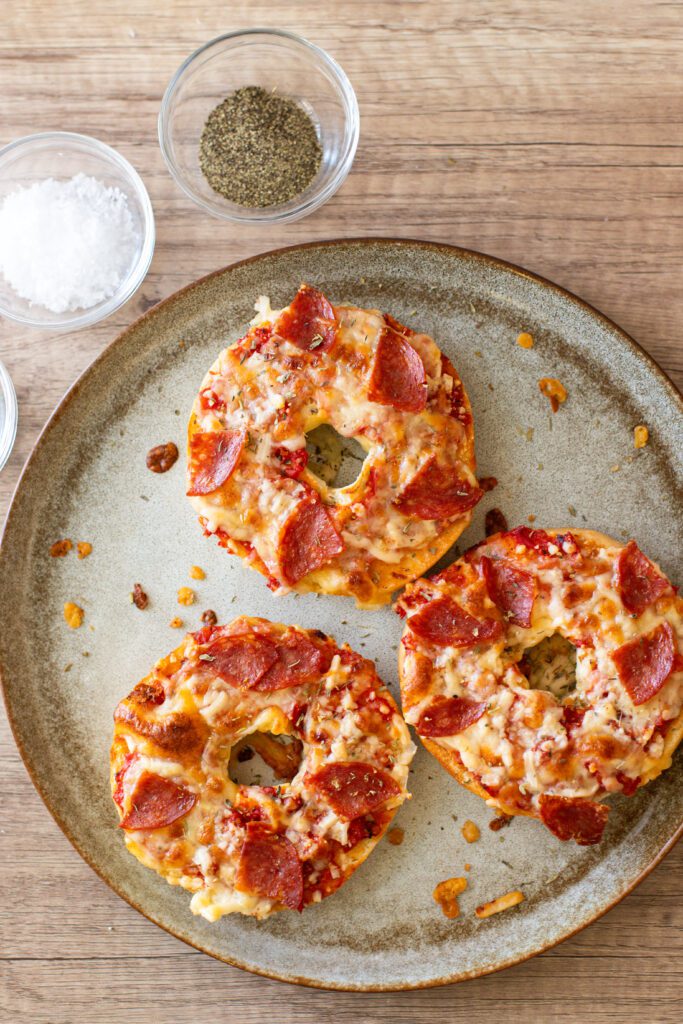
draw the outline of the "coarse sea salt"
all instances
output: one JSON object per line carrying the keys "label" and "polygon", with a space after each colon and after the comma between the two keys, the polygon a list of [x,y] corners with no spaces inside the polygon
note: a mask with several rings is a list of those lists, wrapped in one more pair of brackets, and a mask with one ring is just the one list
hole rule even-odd
{"label": "coarse sea salt", "polygon": [[50,178],[8,194],[0,206],[0,271],[9,285],[32,305],[39,305],[57,314],[90,308],[111,297],[132,268],[139,249],[140,237],[124,194],[119,188],[107,186],[96,178],[80,173],[68,180],[60,181]]}

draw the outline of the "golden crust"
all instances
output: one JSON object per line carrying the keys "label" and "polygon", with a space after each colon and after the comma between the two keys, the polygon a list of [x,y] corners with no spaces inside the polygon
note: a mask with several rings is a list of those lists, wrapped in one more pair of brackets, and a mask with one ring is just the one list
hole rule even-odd
{"label": "golden crust", "polygon": [[501,813],[512,816],[535,816],[530,812],[508,806],[498,798],[493,798],[466,770],[456,752],[447,749],[438,745],[432,740],[420,737],[421,741],[427,750],[437,759],[450,775],[464,787]]}
{"label": "golden crust", "polygon": [[[324,566],[309,573],[292,588],[298,592],[315,592],[353,597],[359,607],[370,609],[386,605],[398,589],[427,572],[453,545],[471,522],[472,512],[468,511],[452,521],[445,521],[440,525],[439,532],[420,548],[410,549],[398,561],[389,563],[378,558],[368,556],[364,572],[355,575],[342,573],[334,564]],[[459,375],[448,359],[442,355],[443,369],[460,385],[465,422],[463,426],[464,434],[459,450],[462,461],[472,472],[476,472],[476,463],[471,405]],[[219,536],[219,543],[233,554],[247,561],[248,565],[268,578],[272,575],[252,546],[226,535]],[[367,464],[355,482],[337,493],[343,493],[347,509],[352,503],[362,501],[368,481],[369,470]],[[335,504],[330,498],[330,488],[315,474],[304,468],[299,479],[319,494],[323,503],[329,506]],[[202,432],[194,409],[188,424],[188,452],[194,436]],[[308,433],[327,420],[311,417],[303,432]],[[336,511],[343,516],[343,511],[339,505]]]}
{"label": "golden crust", "polygon": [[[282,835],[288,826],[302,833],[301,859],[306,857],[313,811],[307,804],[312,799],[308,779],[325,765],[352,760],[386,770],[395,786],[373,811],[374,833],[342,848],[321,834],[315,856],[338,866],[316,894],[314,880],[307,882],[305,904],[330,894],[357,869],[384,835],[402,801],[408,796],[405,786],[414,748],[395,701],[378,677],[374,665],[323,634],[243,615],[226,627],[215,626],[187,636],[175,650],[163,657],[116,708],[110,758],[110,785],[128,849],[144,865],[196,895],[191,909],[211,920],[235,911],[261,918],[285,908],[277,902],[240,888],[233,875],[245,833],[242,815],[256,808],[255,820],[264,821]],[[301,681],[269,691],[226,683],[210,667],[215,658],[211,645],[226,637],[245,635],[287,644],[314,643],[327,658]],[[275,787],[236,784],[228,773],[229,752],[245,738],[260,734],[272,744],[274,735],[289,734],[297,739],[301,762]],[[195,795],[195,804],[178,820],[156,826],[125,823],[131,808],[139,815],[138,780],[151,774]],[[300,724],[298,708],[303,708],[308,726]],[[242,824],[224,825],[233,813]],[[343,718],[350,718],[342,736],[340,732]],[[334,749],[328,728],[336,735]],[[296,817],[300,807],[306,818]]]}
{"label": "golden crust", "polygon": [[660,758],[654,763],[649,772],[642,776],[640,786],[644,785],[657,778],[660,774],[671,766],[673,757],[677,748],[683,739],[683,710],[672,723],[669,727],[665,741],[663,752]]}
{"label": "golden crust", "polygon": [[[121,701],[116,710],[114,720],[114,739],[110,753],[111,770],[110,777],[112,792],[115,786],[114,776],[121,768],[128,749],[124,736],[130,733],[136,733],[134,715],[124,716],[117,714],[120,708],[134,709],[135,702],[133,695],[143,687],[154,688],[157,683],[159,676],[171,676],[178,668],[182,662],[186,645],[186,639],[171,652],[158,660],[152,671],[145,676],[128,696]],[[154,749],[154,737],[146,736],[146,740]],[[160,753],[164,756],[169,752],[162,749]],[[119,817],[123,816],[118,805]]]}
{"label": "golden crust", "polygon": [[[430,754],[435,757],[446,771],[461,785],[502,813],[512,815],[534,816],[529,813],[509,807],[499,800],[494,800],[490,795],[466,769],[456,752],[445,748],[426,737],[419,736],[420,741]],[[399,646],[398,663],[402,694],[406,677],[405,662],[405,650],[402,644]],[[404,710],[409,706],[404,703]]]}
{"label": "golden crust", "polygon": [[[507,815],[538,817],[536,812],[507,804],[501,798],[492,796],[465,767],[457,752],[439,744],[432,739],[420,736],[423,745],[459,784],[481,798],[490,806]],[[419,662],[414,663],[412,669],[408,669],[405,649],[402,643],[399,648],[398,665],[404,715],[425,696],[425,681],[419,673],[425,670],[419,667]],[[675,719],[671,720],[665,739],[661,756],[652,762],[648,771],[641,775],[638,788],[652,781],[671,766],[673,755],[683,739],[683,708]],[[622,548],[626,546],[599,531],[562,528],[545,531],[554,535],[570,532],[577,539],[591,542],[600,548]],[[653,562],[655,569],[664,576],[659,566]]]}

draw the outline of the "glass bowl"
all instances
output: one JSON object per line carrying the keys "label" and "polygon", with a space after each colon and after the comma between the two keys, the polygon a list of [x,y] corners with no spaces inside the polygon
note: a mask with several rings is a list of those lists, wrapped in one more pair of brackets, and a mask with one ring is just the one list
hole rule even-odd
{"label": "glass bowl", "polygon": [[[255,29],[225,34],[209,42],[189,56],[172,78],[164,95],[159,117],[159,139],[162,152],[171,173],[188,196],[215,216],[233,221],[275,223],[295,220],[309,214],[326,202],[341,186],[352,165],[359,137],[359,110],[354,90],[341,67],[322,49],[302,38],[281,30]],[[322,149],[322,162],[317,176],[304,192],[287,202],[266,207],[246,207],[233,203],[214,191],[203,176],[199,162],[200,137],[209,112],[240,86],[260,86],[296,100],[314,121]]]}
{"label": "glass bowl", "polygon": [[4,365],[0,361],[0,471],[9,458],[13,447],[16,435],[18,418],[18,410],[16,396],[12,381]]}
{"label": "glass bowl", "polygon": [[67,180],[80,172],[96,178],[107,186],[115,186],[125,193],[139,239],[137,250],[116,292],[106,300],[86,309],[56,313],[20,297],[0,273],[0,314],[27,325],[60,330],[69,330],[94,324],[108,316],[126,302],[136,291],[144,279],[151,263],[155,241],[154,215],[148,193],[141,179],[130,163],[112,148],[96,139],[75,133],[55,131],[36,134],[19,139],[0,150],[0,204],[9,193],[48,178]]}

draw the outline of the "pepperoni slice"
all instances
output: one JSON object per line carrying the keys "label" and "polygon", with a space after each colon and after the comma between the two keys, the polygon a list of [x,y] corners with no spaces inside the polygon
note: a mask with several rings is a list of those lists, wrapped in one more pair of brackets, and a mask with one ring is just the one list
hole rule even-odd
{"label": "pepperoni slice", "polygon": [[492,559],[484,555],[480,560],[489,597],[510,623],[523,627],[529,628],[531,624],[531,612],[537,592],[537,583],[535,577],[528,573],[515,567],[512,563],[502,559]]}
{"label": "pepperoni slice", "polygon": [[652,564],[639,548],[636,542],[632,540],[621,551],[617,561],[614,579],[615,586],[627,611],[634,615],[639,616],[664,593],[671,588],[669,582],[659,574]]}
{"label": "pepperoni slice", "polygon": [[469,481],[458,475],[457,467],[440,465],[435,456],[431,456],[402,490],[394,503],[404,515],[415,515],[424,520],[440,520],[465,513],[475,506],[484,493],[478,486],[472,486]]}
{"label": "pepperoni slice", "polygon": [[206,663],[211,672],[235,687],[256,688],[264,676],[278,661],[278,649],[271,639],[255,634],[244,634],[222,637],[207,647],[199,657]]}
{"label": "pepperoni slice", "polygon": [[304,636],[293,631],[284,635],[277,648],[277,661],[266,671],[252,688],[260,692],[269,692],[293,686],[298,686],[318,678],[329,669],[333,657],[328,648],[319,647]]}
{"label": "pepperoni slice", "polygon": [[287,837],[274,831],[267,825],[257,822],[249,822],[246,827],[246,834],[240,853],[235,878],[235,887],[241,891],[272,899],[293,910],[301,911],[303,906],[303,871],[295,847]]}
{"label": "pepperoni slice", "polygon": [[464,648],[493,640],[502,635],[503,630],[500,621],[492,619],[478,620],[463,609],[451,597],[442,597],[431,601],[408,619],[408,625],[412,632],[422,639],[438,646]]}
{"label": "pepperoni slice", "polygon": [[449,698],[441,696],[435,698],[420,716],[416,728],[420,735],[428,737],[439,737],[455,735],[465,730],[482,716],[486,709],[486,702],[476,702],[458,697]]}
{"label": "pepperoni slice", "polygon": [[280,541],[280,564],[282,576],[285,583],[293,585],[309,573],[322,566],[343,550],[343,542],[328,511],[316,496],[308,497],[299,503],[285,524]]}
{"label": "pepperoni slice", "polygon": [[144,771],[139,777],[131,795],[129,809],[124,815],[120,823],[120,827],[127,830],[152,829],[166,827],[187,814],[193,807],[198,799],[196,794],[169,779],[161,777],[153,773]]}
{"label": "pepperoni slice", "polygon": [[427,397],[427,386],[424,366],[418,353],[400,333],[385,327],[381,333],[376,350],[369,383],[368,396],[371,401],[409,412],[420,412],[425,408]]}
{"label": "pepperoni slice", "polygon": [[676,660],[676,642],[672,626],[665,621],[649,633],[635,638],[612,652],[612,658],[621,681],[635,705],[641,705],[657,694],[673,671]]}
{"label": "pepperoni slice", "polygon": [[388,773],[367,763],[359,762],[338,762],[325,765],[308,780],[311,787],[323,796],[331,808],[338,816],[347,820],[352,820],[366,814],[400,793],[400,786]]}
{"label": "pepperoni slice", "polygon": [[289,307],[283,311],[274,326],[275,333],[303,350],[323,352],[328,351],[334,343],[338,325],[332,305],[320,291],[303,283]]}
{"label": "pepperoni slice", "polygon": [[540,817],[542,821],[555,836],[564,841],[573,839],[581,846],[594,845],[600,843],[609,813],[609,807],[583,798],[572,798],[543,794],[539,798]]}
{"label": "pepperoni slice", "polygon": [[209,670],[233,686],[246,688],[262,692],[269,692],[306,683],[323,675],[329,668],[332,656],[327,648],[318,646],[306,637],[292,630],[276,642],[271,638],[252,633],[233,635],[221,637],[207,646],[199,658],[206,663]]}
{"label": "pepperoni slice", "polygon": [[283,446],[277,446],[273,448],[273,454],[279,466],[284,474],[288,477],[296,479],[301,475],[306,467],[308,460],[308,453],[305,447],[300,448],[295,450],[291,450]]}
{"label": "pepperoni slice", "polygon": [[225,430],[216,432],[196,433],[191,437],[189,448],[188,465],[189,486],[187,496],[194,496],[210,494],[227,481],[237,465],[246,440],[246,432]]}

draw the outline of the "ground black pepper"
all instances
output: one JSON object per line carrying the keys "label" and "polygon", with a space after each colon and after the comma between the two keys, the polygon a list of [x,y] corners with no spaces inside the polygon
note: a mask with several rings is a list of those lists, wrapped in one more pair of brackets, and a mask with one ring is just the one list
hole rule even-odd
{"label": "ground black pepper", "polygon": [[265,207],[286,202],[296,197],[313,181],[320,167],[322,152],[314,124],[308,114],[293,100],[256,86],[246,86],[231,94],[210,112],[202,132],[199,157],[201,170],[212,189],[231,201],[246,207]]}

